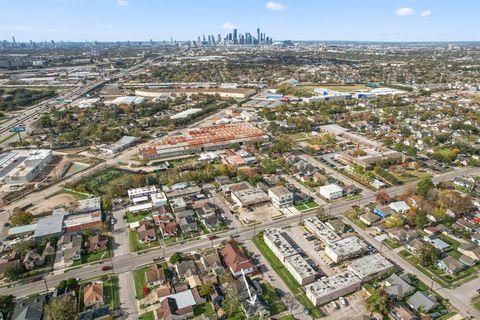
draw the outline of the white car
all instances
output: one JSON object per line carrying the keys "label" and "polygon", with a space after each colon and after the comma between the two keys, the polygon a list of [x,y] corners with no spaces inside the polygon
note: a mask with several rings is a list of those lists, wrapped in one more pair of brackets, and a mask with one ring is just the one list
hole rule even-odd
{"label": "white car", "polygon": [[343,307],[347,306],[347,302],[345,298],[344,297],[340,297],[339,300],[341,306]]}
{"label": "white car", "polygon": [[334,301],[333,301],[330,303],[332,310],[338,310],[339,308],[338,304]]}

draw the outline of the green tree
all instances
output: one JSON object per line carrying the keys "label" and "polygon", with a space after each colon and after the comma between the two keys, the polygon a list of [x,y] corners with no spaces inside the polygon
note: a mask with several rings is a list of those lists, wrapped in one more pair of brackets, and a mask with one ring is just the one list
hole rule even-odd
{"label": "green tree", "polygon": [[366,303],[367,308],[370,312],[374,313],[378,313],[383,315],[387,315],[388,313],[388,296],[384,289],[382,288],[374,288],[370,296],[370,297],[367,298]]}
{"label": "green tree", "polygon": [[215,292],[214,287],[212,283],[208,282],[203,284],[199,287],[199,294],[204,297],[207,296]]}
{"label": "green tree", "polygon": [[78,282],[76,278],[69,278],[66,282],[66,287],[70,289],[74,289],[78,287]]}
{"label": "green tree", "polygon": [[77,308],[75,298],[69,295],[64,297],[60,298],[53,299],[50,303],[45,306],[45,315],[47,320],[73,320],[77,319]]}
{"label": "green tree", "polygon": [[434,265],[439,255],[439,253],[437,249],[430,244],[428,243],[424,243],[420,251],[419,257],[420,261],[420,263],[424,266],[429,266]]}
{"label": "green tree", "polygon": [[12,265],[7,267],[5,271],[4,276],[10,281],[15,281],[21,279],[23,275],[26,271],[24,265],[18,262],[18,263]]}
{"label": "green tree", "polygon": [[175,264],[182,261],[182,254],[179,252],[175,252],[170,258],[170,262],[171,264]]}
{"label": "green tree", "polygon": [[13,212],[14,213],[10,216],[9,221],[12,226],[17,226],[26,225],[31,223],[33,219],[33,215],[32,214],[21,209],[17,207],[18,208],[14,208]]}
{"label": "green tree", "polygon": [[430,190],[434,189],[434,185],[432,181],[432,177],[428,175],[426,176],[425,176],[417,183],[416,190],[416,194],[426,198]]}
{"label": "green tree", "polygon": [[13,310],[13,306],[14,296],[12,295],[4,295],[0,296],[0,312],[2,315],[4,320],[5,319],[9,319],[12,311]]}
{"label": "green tree", "polygon": [[28,252],[36,248],[37,246],[37,244],[32,240],[27,240],[29,241],[24,241],[16,243],[13,247],[21,256],[23,256]]}
{"label": "green tree", "polygon": [[428,223],[427,212],[423,210],[418,210],[415,214],[415,220],[414,218],[415,225],[418,230],[423,230],[427,224]]}

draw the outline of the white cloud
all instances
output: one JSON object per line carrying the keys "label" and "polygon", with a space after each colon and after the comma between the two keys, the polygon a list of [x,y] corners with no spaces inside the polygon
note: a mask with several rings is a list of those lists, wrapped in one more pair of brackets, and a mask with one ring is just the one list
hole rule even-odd
{"label": "white cloud", "polygon": [[236,26],[229,22],[225,22],[221,27],[223,29],[231,30],[236,28]]}
{"label": "white cloud", "polygon": [[25,26],[21,26],[15,29],[18,29],[16,30],[25,31],[31,31],[34,29],[31,27]]}
{"label": "white cloud", "polygon": [[120,6],[126,6],[128,2],[126,1],[128,0],[117,0],[117,4]]}
{"label": "white cloud", "polygon": [[430,10],[426,10],[422,11],[420,15],[423,17],[430,17],[432,15],[432,11]]}
{"label": "white cloud", "polygon": [[408,7],[404,7],[399,9],[394,12],[397,16],[411,16],[415,14],[417,12],[413,9]]}
{"label": "white cloud", "polygon": [[266,8],[270,10],[277,11],[281,11],[287,8],[286,6],[281,4],[277,2],[271,1],[270,1],[266,3],[265,8]]}

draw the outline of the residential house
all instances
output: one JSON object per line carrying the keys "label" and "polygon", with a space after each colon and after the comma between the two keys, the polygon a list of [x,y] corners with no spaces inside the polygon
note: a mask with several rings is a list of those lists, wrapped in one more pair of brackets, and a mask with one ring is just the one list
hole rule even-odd
{"label": "residential house", "polygon": [[178,225],[183,233],[189,233],[196,232],[198,231],[198,227],[197,222],[195,216],[195,212],[192,210],[187,210],[180,212],[176,213],[176,218]]}
{"label": "residential house", "polygon": [[458,176],[453,179],[453,183],[458,186],[461,187],[465,188],[468,190],[473,190],[475,187],[475,179],[472,177],[471,177]]}
{"label": "residential house", "polygon": [[164,269],[160,267],[155,263],[154,263],[152,267],[149,271],[145,272],[146,282],[149,287],[151,287],[164,284],[166,281],[166,277]]}
{"label": "residential house", "polygon": [[385,290],[388,295],[393,299],[398,301],[403,300],[403,298],[411,294],[415,291],[415,288],[395,273],[388,277],[385,281]]}
{"label": "residential house", "polygon": [[457,250],[464,255],[470,257],[472,260],[476,261],[480,261],[480,247],[472,243],[462,243],[458,248]]}
{"label": "residential house", "polygon": [[400,201],[396,202],[393,202],[388,205],[394,212],[399,213],[405,213],[409,212],[410,208],[406,202],[404,201]]}
{"label": "residential house", "polygon": [[358,217],[360,221],[361,221],[367,225],[368,226],[370,226],[380,220],[380,217],[377,215],[369,211],[363,214],[362,214]]}
{"label": "residential house", "polygon": [[416,311],[422,311],[427,313],[431,311],[437,307],[438,303],[436,297],[433,295],[428,295],[422,291],[418,291],[408,298],[407,302],[410,307],[411,308]]}
{"label": "residential house", "polygon": [[163,223],[159,224],[159,229],[164,239],[172,237],[176,235],[177,233],[177,223],[175,222],[165,222],[167,223]]}
{"label": "residential house", "polygon": [[290,190],[283,186],[276,186],[278,187],[273,187],[269,189],[268,190],[268,194],[271,199],[272,202],[275,207],[280,208],[287,207],[293,205],[293,194]]}
{"label": "residential house", "polygon": [[111,320],[114,318],[110,315],[110,311],[109,306],[103,306],[103,307],[87,310],[79,314],[78,320]]}
{"label": "residential house", "polygon": [[476,232],[471,235],[471,241],[478,245],[480,245],[480,232]]}
{"label": "residential house", "polygon": [[390,312],[390,315],[396,320],[419,320],[420,318],[412,311],[402,304],[397,304],[395,305],[394,305]]}
{"label": "residential house", "polygon": [[187,261],[183,261],[176,264],[175,267],[176,272],[179,277],[185,279],[190,276],[197,274],[197,269],[194,261],[188,260]]}
{"label": "residential house", "polygon": [[228,268],[235,277],[242,275],[242,269],[245,274],[250,274],[254,272],[255,268],[254,264],[248,259],[239,247],[235,244],[227,244],[222,250],[221,252],[224,262]]}
{"label": "residential house", "polygon": [[186,319],[193,316],[193,309],[197,302],[193,294],[192,290],[187,290],[167,296],[161,303],[160,308],[155,311],[155,315],[157,320],[167,320],[182,319]]}
{"label": "residential house", "polygon": [[396,228],[392,228],[387,230],[387,235],[391,238],[397,241],[402,243],[410,241],[417,237],[417,232],[413,229]]}
{"label": "residential house", "polygon": [[424,236],[424,240],[432,245],[438,250],[441,252],[445,252],[450,250],[452,249],[450,245],[445,242],[434,235],[429,235],[431,236]]}
{"label": "residential house", "polygon": [[68,266],[72,264],[76,261],[81,259],[82,250],[82,246],[83,236],[76,234],[65,234],[60,237],[57,243],[57,248],[60,248],[62,251],[64,264]]}
{"label": "residential house", "polygon": [[41,295],[35,297],[23,299],[15,303],[15,305],[11,319],[14,320],[41,320],[43,317],[43,310],[45,303],[45,295]]}
{"label": "residential house", "polygon": [[406,247],[413,255],[418,256],[424,244],[421,240],[417,239],[414,239],[412,240],[406,244]]}
{"label": "residential house", "polygon": [[144,224],[137,228],[138,238],[140,243],[148,243],[156,240],[156,233],[154,228],[153,228],[148,224]]}
{"label": "residential house", "polygon": [[103,282],[95,282],[91,284],[90,284],[83,288],[83,301],[85,306],[101,305],[104,303],[103,286]]}
{"label": "residential house", "polygon": [[200,259],[200,260],[203,266],[208,273],[214,273],[218,275],[222,274],[224,272],[224,268],[221,261],[219,254],[215,252],[204,257],[203,255]]}
{"label": "residential house", "polygon": [[85,247],[88,253],[89,252],[90,253],[104,251],[108,249],[108,237],[104,235],[98,234],[89,239],[89,241],[85,243]]}
{"label": "residential house", "polygon": [[457,228],[465,231],[470,233],[475,231],[477,227],[476,225],[464,219],[457,219],[457,220],[454,225]]}
{"label": "residential house", "polygon": [[30,250],[30,251],[26,253],[23,262],[24,265],[27,270],[30,270],[43,266],[44,262],[44,257],[41,255],[35,250]]}
{"label": "residential house", "polygon": [[446,257],[437,262],[437,267],[442,270],[443,270],[448,273],[448,274],[453,275],[459,272],[465,268],[465,265],[463,264],[459,261],[451,256],[446,256]]}
{"label": "residential house", "polygon": [[324,223],[335,232],[339,234],[341,234],[345,233],[347,228],[344,222],[343,222],[339,219],[333,219],[335,220],[330,220]]}

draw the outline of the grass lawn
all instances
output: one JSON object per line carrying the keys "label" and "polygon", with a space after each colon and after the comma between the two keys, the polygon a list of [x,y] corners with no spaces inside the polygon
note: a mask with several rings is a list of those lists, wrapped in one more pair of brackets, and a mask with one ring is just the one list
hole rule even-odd
{"label": "grass lawn", "polygon": [[455,240],[448,236],[443,234],[437,234],[438,238],[442,240],[451,246],[452,246],[456,251],[461,244],[461,243],[456,240]]}
{"label": "grass lawn", "polygon": [[213,306],[211,302],[207,302],[200,305],[196,305],[194,308],[194,315],[195,317],[199,316],[203,314],[207,316],[211,316],[215,314],[215,311]]}
{"label": "grass lawn", "polygon": [[146,211],[148,212],[138,213],[137,214],[127,213],[125,215],[125,219],[127,223],[132,223],[134,222],[143,220],[148,217],[152,218],[152,215],[150,211]]}
{"label": "grass lawn", "polygon": [[262,298],[266,301],[268,302],[269,308],[271,315],[272,316],[280,313],[288,309],[277,294],[275,290],[269,283],[264,283],[266,284],[262,284],[262,292],[263,290]]}
{"label": "grass lawn", "polygon": [[475,296],[472,300],[472,304],[476,309],[480,311],[480,295]]}
{"label": "grass lawn", "polygon": [[364,213],[364,210],[358,211],[358,213],[356,209],[354,209],[347,211],[344,215],[350,220],[363,230],[367,229],[368,227],[369,226],[357,218],[357,216]]}
{"label": "grass lawn", "polygon": [[259,233],[258,235],[253,238],[255,244],[262,254],[267,260],[271,266],[284,282],[290,290],[305,307],[310,311],[311,315],[315,318],[319,318],[323,316],[319,309],[315,307],[302,291],[301,287],[298,283],[277,257],[265,243],[263,239],[263,233]]}
{"label": "grass lawn", "polygon": [[152,248],[157,247],[160,245],[158,240],[153,241],[148,243],[141,243],[139,242],[138,233],[135,231],[128,231],[130,244],[131,251],[134,252],[148,249]]}
{"label": "grass lawn", "polygon": [[146,279],[145,272],[149,270],[152,266],[147,266],[137,269],[133,270],[133,274],[135,290],[136,298],[140,299],[146,296],[145,295],[143,291],[143,289],[146,283]]}
{"label": "grass lawn", "polygon": [[287,315],[287,316],[282,317],[278,320],[295,320],[295,318],[291,315]]}
{"label": "grass lawn", "polygon": [[109,305],[112,310],[114,310],[120,307],[120,298],[118,284],[118,277],[116,276],[112,276],[109,280],[104,282],[104,301],[106,305]]}
{"label": "grass lawn", "polygon": [[145,313],[139,316],[139,320],[155,320],[154,314],[153,311],[151,311],[146,313]]}
{"label": "grass lawn", "polygon": [[389,238],[384,239],[383,241],[389,248],[394,249],[401,247],[401,244],[396,241]]}
{"label": "grass lawn", "polygon": [[312,201],[302,204],[295,205],[295,208],[300,211],[302,212],[311,210],[316,209],[320,207],[315,201]]}

